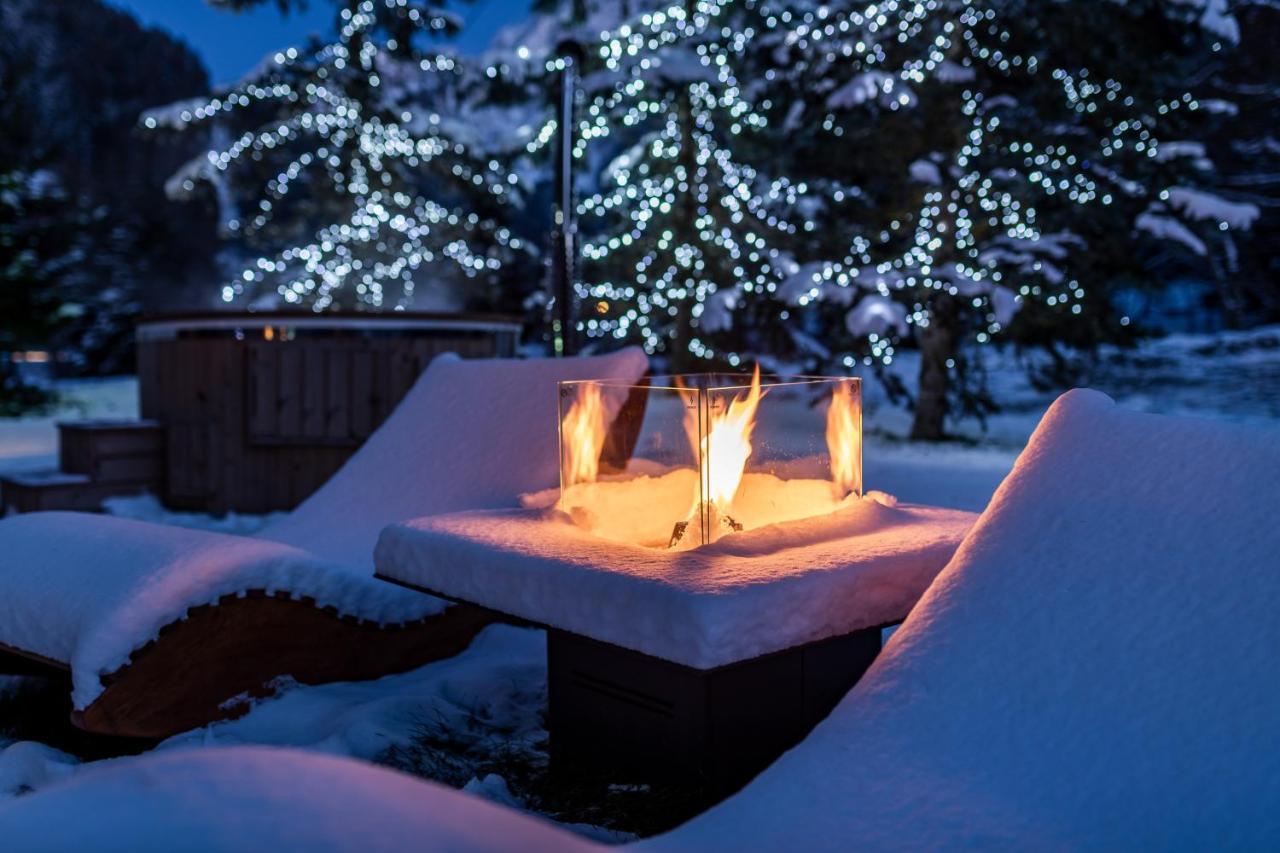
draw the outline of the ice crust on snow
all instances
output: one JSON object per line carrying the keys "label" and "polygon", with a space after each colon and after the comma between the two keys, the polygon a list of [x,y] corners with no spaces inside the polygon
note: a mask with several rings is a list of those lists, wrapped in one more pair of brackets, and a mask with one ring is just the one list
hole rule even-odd
{"label": "ice crust on snow", "polygon": [[387,527],[379,540],[376,557],[378,574],[513,615],[696,668],[707,669],[856,630],[900,620],[947,561],[975,518],[971,513],[916,506],[888,506],[868,496],[826,516],[748,530],[691,551],[661,550],[605,540],[590,534],[552,510],[477,511],[420,519]]}
{"label": "ice crust on snow", "polygon": [[297,510],[250,538],[80,513],[23,514],[0,522],[0,643],[72,665],[74,706],[84,708],[102,693],[100,676],[120,667],[167,624],[183,617],[188,609],[252,589],[288,592],[385,625],[432,616],[447,606],[440,600],[392,587],[372,578],[372,548],[383,525],[437,512],[517,505],[518,494],[551,486],[558,478],[556,382],[562,379],[607,378],[634,382],[647,368],[647,358],[636,348],[605,357],[556,360],[463,360],[448,355],[435,359],[392,415],[334,477]]}

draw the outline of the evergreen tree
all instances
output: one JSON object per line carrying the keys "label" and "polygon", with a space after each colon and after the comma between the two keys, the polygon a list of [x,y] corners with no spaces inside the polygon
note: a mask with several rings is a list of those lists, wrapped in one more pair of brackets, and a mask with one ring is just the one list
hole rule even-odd
{"label": "evergreen tree", "polygon": [[1280,3],[1242,2],[1235,13],[1240,22],[1241,39],[1238,49],[1223,53],[1221,61],[1206,82],[1209,97],[1203,100],[1214,111],[1230,116],[1229,122],[1220,122],[1206,149],[1192,149],[1191,155],[1206,155],[1219,165],[1219,191],[1233,200],[1257,206],[1262,214],[1248,235],[1236,235],[1231,249],[1216,268],[1221,310],[1230,326],[1280,321],[1280,171],[1275,167],[1280,158],[1280,69]]}
{"label": "evergreen tree", "polygon": [[[1151,250],[1131,251],[1134,236],[1165,241],[1190,254],[1210,254],[1230,227],[1247,227],[1253,214],[1206,192],[1203,159],[1183,156],[1211,118],[1186,83],[1234,39],[1235,25],[1218,0],[1198,2],[1044,3],[1027,0],[885,0],[873,3],[777,7],[769,15],[776,123],[794,143],[790,174],[827,189],[825,238],[813,250],[832,262],[805,267],[784,293],[822,334],[843,364],[885,365],[912,331],[922,351],[913,433],[916,438],[940,438],[948,412],[980,415],[989,409],[972,347],[1001,338],[1050,347],[1063,343],[1085,346],[1122,333],[1108,299],[1107,281],[1126,275],[1143,277]],[[831,235],[843,232],[846,250],[834,255]]]}
{"label": "evergreen tree", "polygon": [[61,305],[58,283],[68,264],[73,263],[76,257],[71,245],[74,222],[68,222],[65,195],[52,172],[6,171],[0,162],[0,417],[12,416],[45,403],[50,395],[44,389],[31,385],[20,376],[13,360],[15,353],[29,347],[43,347],[57,327]]}
{"label": "evergreen tree", "polygon": [[[134,320],[144,300],[154,307],[181,302],[212,273],[214,236],[211,211],[168,203],[160,189],[165,177],[190,156],[196,137],[176,143],[137,137],[136,116],[145,106],[160,100],[188,96],[207,90],[206,74],[192,51],[167,34],[143,28],[129,14],[94,0],[0,0],[0,173],[6,174],[7,213],[21,237],[12,237],[29,258],[17,280],[42,292],[23,299],[39,315],[57,305],[58,321],[53,327],[42,320],[22,334],[25,345],[58,351],[60,370],[106,374],[130,368]],[[12,311],[5,310],[0,326],[16,321]]]}
{"label": "evergreen tree", "polygon": [[[336,39],[276,53],[242,82],[204,102],[177,104],[144,117],[146,127],[185,127],[194,122],[210,123],[226,142],[175,177],[175,191],[189,193],[202,181],[213,185],[222,205],[226,232],[262,252],[221,289],[225,303],[261,299],[315,309],[406,307],[414,304],[420,272],[439,278],[445,261],[469,280],[492,283],[505,253],[520,246],[493,217],[510,192],[510,180],[496,161],[477,156],[446,125],[441,113],[452,108],[460,67],[454,57],[431,48],[435,38],[457,31],[458,19],[439,5],[421,0],[341,0],[337,4]],[[251,0],[229,0],[221,5],[237,9],[256,4]]]}
{"label": "evergreen tree", "polygon": [[651,353],[665,353],[676,367],[713,359],[734,365],[760,349],[759,332],[777,330],[777,324],[756,325],[749,318],[768,307],[791,261],[785,249],[799,229],[783,212],[796,204],[796,188],[784,179],[761,173],[746,155],[766,123],[747,98],[737,70],[756,31],[747,8],[731,0],[690,0],[643,14],[601,36],[597,49],[604,68],[586,77],[590,99],[582,119],[582,146],[598,146],[612,137],[614,155],[599,172],[599,190],[586,195],[579,207],[584,233],[582,299],[585,307],[583,328],[588,337],[639,341]]}

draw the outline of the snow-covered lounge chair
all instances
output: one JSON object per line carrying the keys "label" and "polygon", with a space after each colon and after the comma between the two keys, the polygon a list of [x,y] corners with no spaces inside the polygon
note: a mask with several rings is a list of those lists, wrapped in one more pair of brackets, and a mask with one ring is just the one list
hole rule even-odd
{"label": "snow-covered lounge chair", "polygon": [[237,699],[281,675],[308,683],[368,678],[408,669],[463,649],[489,618],[476,610],[391,587],[372,578],[372,553],[380,528],[396,520],[454,510],[515,505],[518,494],[554,485],[557,478],[556,381],[604,376],[634,381],[648,368],[643,352],[634,349],[599,358],[468,361],[444,355],[432,363],[388,420],[331,480],[292,513],[249,538],[81,513],[37,513],[0,520],[0,656],[70,671],[76,722],[91,732],[140,737],[162,737],[235,712]]}
{"label": "snow-covered lounge chair", "polygon": [[[1210,422],[1124,412],[1099,393],[1075,391],[1056,402],[965,542],[857,686],[812,734],[733,797],[682,827],[639,845],[653,850],[1048,849],[1275,849],[1280,846],[1280,445],[1273,433]],[[296,753],[162,754],[84,775],[0,807],[0,838],[37,838],[53,849],[105,837],[130,839],[137,850],[168,837],[208,839],[201,850],[233,850],[239,820],[270,823],[275,849],[305,849],[318,837],[332,849],[391,850],[403,829],[418,850],[601,850],[589,842],[514,811],[500,812],[448,789],[378,770],[345,766]],[[371,790],[381,805],[367,813],[384,835],[333,819],[333,803],[363,809]],[[281,781],[307,778],[306,790]]]}

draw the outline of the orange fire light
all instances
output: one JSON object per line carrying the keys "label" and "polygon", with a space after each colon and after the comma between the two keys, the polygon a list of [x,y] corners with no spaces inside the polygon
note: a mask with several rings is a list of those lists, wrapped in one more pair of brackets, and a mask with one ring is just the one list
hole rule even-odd
{"label": "orange fire light", "polygon": [[564,417],[562,431],[564,445],[562,449],[565,486],[593,482],[597,480],[600,454],[607,434],[605,411],[600,387],[590,384],[579,385],[576,399]]}

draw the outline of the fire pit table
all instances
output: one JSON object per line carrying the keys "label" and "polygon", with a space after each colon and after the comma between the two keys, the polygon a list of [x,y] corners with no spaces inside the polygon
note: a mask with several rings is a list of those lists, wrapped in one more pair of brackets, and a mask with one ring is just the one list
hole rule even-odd
{"label": "fire pit table", "polygon": [[732,790],[799,740],[831,710],[880,652],[882,627],[901,621],[950,557],[976,517],[970,513],[917,506],[891,506],[867,496],[828,516],[735,534],[698,549],[661,551],[599,539],[553,509],[470,512],[420,519],[386,528],[374,556],[379,578],[432,594],[476,605],[548,629],[549,730],[554,761],[588,762],[646,773],[700,773],[712,788]]}
{"label": "fire pit table", "polygon": [[862,495],[861,382],[849,377],[766,377],[711,374],[648,378],[636,384],[601,381],[567,382],[559,385],[560,488],[525,497],[522,510],[472,512],[427,518],[388,527],[374,554],[379,578],[480,607],[548,629],[549,728],[556,763],[594,762],[616,770],[700,775],[711,790],[731,790],[805,735],[858,679],[880,650],[882,627],[900,621],[949,559],[975,518],[970,513],[898,504],[887,495]]}

